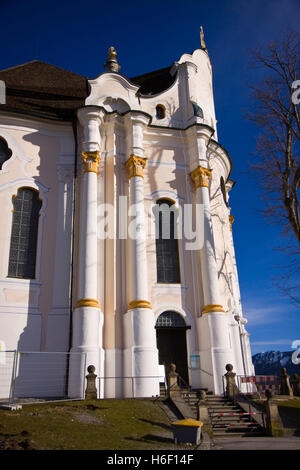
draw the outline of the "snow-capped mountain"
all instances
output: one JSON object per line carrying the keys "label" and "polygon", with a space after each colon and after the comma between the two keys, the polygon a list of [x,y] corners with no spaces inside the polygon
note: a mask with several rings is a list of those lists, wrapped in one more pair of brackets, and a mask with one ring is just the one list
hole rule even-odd
{"label": "snow-capped mountain", "polygon": [[280,375],[280,371],[281,367],[286,367],[288,374],[296,373],[300,375],[300,364],[292,364],[292,355],[294,351],[283,352],[277,351],[268,351],[266,352],[258,353],[252,356],[253,364],[255,368],[255,374],[258,375]]}

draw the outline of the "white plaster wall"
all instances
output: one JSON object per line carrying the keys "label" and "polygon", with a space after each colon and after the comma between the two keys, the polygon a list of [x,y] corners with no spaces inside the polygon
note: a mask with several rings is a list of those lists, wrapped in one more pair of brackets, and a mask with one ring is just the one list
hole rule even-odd
{"label": "white plaster wall", "polygon": [[[70,126],[63,124],[56,125],[40,120],[0,115],[0,134],[7,142],[13,153],[11,158],[4,164],[0,174],[0,224],[3,229],[0,234],[0,334],[9,349],[43,350],[47,347],[51,350],[67,350],[69,333],[69,283],[64,274],[65,268],[60,271],[55,264],[56,254],[63,236],[59,239],[59,231],[57,225],[58,205],[62,203],[58,199],[58,184],[57,165],[61,163],[73,166],[74,152],[73,132]],[[23,185],[38,190],[42,203],[39,220],[36,268],[36,279],[30,280],[7,278],[12,218],[12,197]],[[48,323],[48,315],[55,306],[56,286],[67,291],[67,296],[59,302],[60,312],[56,319],[54,314]],[[60,222],[64,236],[71,222],[69,209],[69,219],[66,224],[63,216]],[[61,196],[66,201],[64,191]],[[70,245],[70,238],[67,234],[67,240]],[[68,262],[65,258],[61,263]],[[57,275],[55,281],[55,268]]]}

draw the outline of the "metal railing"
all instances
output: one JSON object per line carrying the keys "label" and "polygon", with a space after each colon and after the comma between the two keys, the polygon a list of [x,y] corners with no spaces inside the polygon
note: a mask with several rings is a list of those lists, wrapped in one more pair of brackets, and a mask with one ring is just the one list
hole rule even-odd
{"label": "metal railing", "polygon": [[[106,376],[98,377],[99,385],[99,398],[103,398],[105,394],[104,392],[105,388],[112,388],[115,395],[122,397],[125,389],[129,392],[130,389],[132,398],[140,397],[140,394],[136,392],[136,382],[140,380],[149,380],[153,381],[153,379],[157,379],[158,389],[159,390],[159,383],[165,383],[165,376],[158,375],[156,376]],[[114,381],[110,385],[108,381]]]}
{"label": "metal railing", "polygon": [[[264,428],[266,425],[265,414],[251,398],[256,395],[260,398],[262,393],[264,393],[267,388],[271,390],[275,383],[277,388],[277,380],[271,381],[275,376],[252,376],[236,375],[236,383],[237,387],[230,398],[236,406],[237,403],[245,411],[244,415],[248,415],[251,417],[251,421],[254,421]],[[227,398],[226,389],[226,377],[222,375],[223,391],[223,396]],[[264,387],[264,391],[260,389],[260,385]]]}
{"label": "metal railing", "polygon": [[0,402],[11,405],[15,403],[29,403],[39,401],[51,401],[55,400],[68,399],[68,385],[70,365],[70,360],[73,367],[78,370],[78,374],[82,377],[82,386],[75,398],[80,399],[84,398],[85,356],[81,353],[55,352],[15,351],[0,351]]}

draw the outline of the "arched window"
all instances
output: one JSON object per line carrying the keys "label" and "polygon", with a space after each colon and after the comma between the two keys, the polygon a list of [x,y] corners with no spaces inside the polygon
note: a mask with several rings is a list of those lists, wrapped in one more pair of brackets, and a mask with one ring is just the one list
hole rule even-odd
{"label": "arched window", "polygon": [[156,249],[157,271],[157,283],[180,283],[180,275],[179,252],[178,240],[176,237],[176,221],[178,213],[172,202],[166,199],[160,199],[156,204],[155,209],[156,235]]}
{"label": "arched window", "polygon": [[38,196],[38,192],[29,188],[20,188],[16,196],[13,197],[13,216],[11,237],[8,272],[8,277],[22,278],[31,279],[35,279],[36,252],[38,229],[38,218],[41,205],[41,201]]}
{"label": "arched window", "polygon": [[164,119],[166,115],[166,110],[164,106],[160,104],[156,106],[156,118],[159,119]]}
{"label": "arched window", "polygon": [[9,148],[7,143],[1,136],[0,138],[0,170],[2,169],[2,165],[11,157],[12,153],[12,152]]}
{"label": "arched window", "polygon": [[166,311],[159,315],[155,327],[158,328],[177,327],[175,328],[182,327],[186,327],[186,324],[182,316],[176,312],[172,311]]}

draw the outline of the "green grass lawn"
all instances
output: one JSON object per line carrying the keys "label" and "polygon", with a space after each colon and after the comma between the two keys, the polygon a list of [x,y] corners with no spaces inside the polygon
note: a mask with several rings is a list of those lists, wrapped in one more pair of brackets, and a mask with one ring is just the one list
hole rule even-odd
{"label": "green grass lawn", "polygon": [[175,445],[173,441],[173,434],[170,429],[170,421],[161,404],[152,400],[92,400],[88,401],[64,402],[57,403],[32,405],[25,405],[21,411],[0,410],[0,449],[24,449],[79,450],[164,449],[193,449],[185,444]]}

